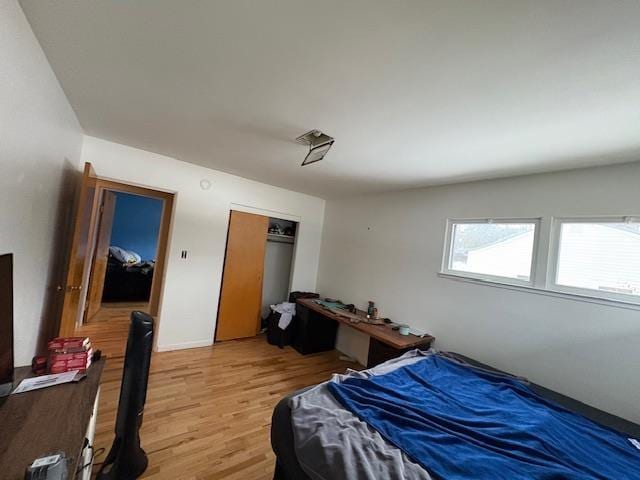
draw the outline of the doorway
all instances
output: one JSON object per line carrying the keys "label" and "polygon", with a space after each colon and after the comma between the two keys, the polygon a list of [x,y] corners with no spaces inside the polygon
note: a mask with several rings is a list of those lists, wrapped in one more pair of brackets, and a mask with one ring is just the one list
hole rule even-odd
{"label": "doorway", "polygon": [[88,297],[83,323],[108,318],[100,315],[104,308],[129,308],[148,312],[152,285],[157,259],[163,203],[163,199],[141,194],[103,189],[94,252],[90,276]]}
{"label": "doorway", "polygon": [[[165,268],[174,196],[170,193],[101,178],[96,175],[91,165],[86,163],[79,192],[65,288],[61,287],[64,292],[64,301],[59,329],[60,336],[70,336],[80,332],[84,324],[128,315],[132,310],[143,310],[154,316],[158,314]],[[108,326],[104,324],[105,333]]]}
{"label": "doorway", "polygon": [[297,222],[263,215],[233,210],[230,213],[225,258],[216,327],[215,342],[256,336],[260,332],[262,321],[270,313],[270,305],[287,301],[290,289],[296,234],[298,227]]}

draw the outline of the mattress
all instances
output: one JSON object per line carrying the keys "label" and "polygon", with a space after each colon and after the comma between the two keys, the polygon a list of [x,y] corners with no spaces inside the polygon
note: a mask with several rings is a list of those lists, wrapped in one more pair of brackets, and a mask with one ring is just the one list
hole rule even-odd
{"label": "mattress", "polygon": [[[272,425],[272,445],[277,458],[275,479],[346,479],[401,478],[430,479],[428,472],[410,460],[398,449],[381,438],[379,434],[368,425],[360,421],[344,408],[328,393],[323,383],[294,393],[281,400],[274,411]],[[531,383],[529,388],[542,397],[555,402],[574,412],[631,437],[640,437],[640,426],[588,406],[570,398]],[[422,353],[410,352],[404,356],[381,365],[366,372],[381,374],[416,360]],[[472,365],[496,372],[497,370],[460,355],[452,355]],[[359,372],[348,372],[347,375],[363,375]],[[340,376],[333,379],[340,381]]]}

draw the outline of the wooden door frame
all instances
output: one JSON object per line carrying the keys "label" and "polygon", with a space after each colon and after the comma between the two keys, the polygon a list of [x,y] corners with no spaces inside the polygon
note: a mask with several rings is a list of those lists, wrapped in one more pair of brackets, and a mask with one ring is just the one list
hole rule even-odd
{"label": "wooden door frame", "polygon": [[[173,213],[173,209],[175,194],[168,192],[126,183],[121,181],[117,181],[98,177],[96,181],[96,197],[101,199],[104,191],[109,191],[133,194],[159,199],[163,201],[163,206],[161,216],[158,238],[156,258],[149,302],[149,314],[154,317],[158,316],[162,293],[162,288],[165,279],[167,260],[167,256]],[[95,249],[97,238],[97,225],[94,225],[91,241],[92,249]],[[94,265],[92,262],[90,278],[93,274]]]}

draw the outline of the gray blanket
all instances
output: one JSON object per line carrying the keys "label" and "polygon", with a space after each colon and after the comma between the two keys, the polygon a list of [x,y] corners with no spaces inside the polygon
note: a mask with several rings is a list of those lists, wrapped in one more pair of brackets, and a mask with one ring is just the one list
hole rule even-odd
{"label": "gray blanket", "polygon": [[[291,417],[294,434],[295,450],[299,463],[308,476],[315,480],[368,480],[391,479],[412,479],[431,480],[430,475],[419,465],[413,462],[399,449],[385,441],[378,432],[362,421],[336,401],[329,391],[326,381],[290,399]],[[344,375],[334,375],[331,381],[340,382],[349,377],[365,377],[384,374],[403,366],[411,364],[421,360],[432,353],[415,350],[407,353],[400,357],[363,372],[349,371]]]}

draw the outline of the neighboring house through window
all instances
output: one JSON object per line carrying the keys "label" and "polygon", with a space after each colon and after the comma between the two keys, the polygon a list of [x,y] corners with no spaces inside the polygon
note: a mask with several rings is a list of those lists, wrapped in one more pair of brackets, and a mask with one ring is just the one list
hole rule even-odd
{"label": "neighboring house through window", "polygon": [[640,224],[622,221],[566,220],[558,219],[555,226],[556,236],[554,243],[555,249],[555,275],[551,275],[552,287],[565,291],[615,298],[635,297],[640,299]]}
{"label": "neighboring house through window", "polygon": [[535,288],[541,290],[640,304],[640,221],[632,217],[606,217],[602,218],[550,219],[545,224],[551,233],[549,242],[538,243],[542,219],[481,219],[448,221],[442,273],[495,283]]}
{"label": "neighboring house through window", "polygon": [[533,273],[533,262],[536,245],[536,234],[539,220],[499,220],[484,219],[480,220],[453,220],[449,222],[448,235],[449,241],[443,270],[448,273],[482,279],[506,281],[512,283],[528,285],[532,283]]}

